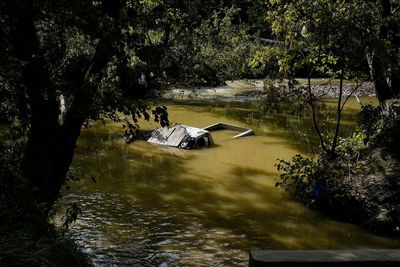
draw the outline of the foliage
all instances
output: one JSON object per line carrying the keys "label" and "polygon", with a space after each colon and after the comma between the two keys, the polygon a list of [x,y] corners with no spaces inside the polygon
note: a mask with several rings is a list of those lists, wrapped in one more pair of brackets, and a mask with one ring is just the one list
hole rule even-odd
{"label": "foliage", "polygon": [[257,39],[265,29],[263,20],[265,13],[265,1],[215,1],[211,0],[201,1],[197,0],[193,1],[154,0],[140,2],[143,7],[144,16],[143,27],[147,42],[165,52],[159,63],[163,70],[163,77],[167,79],[169,84],[212,85],[223,84],[225,80],[243,77],[252,77],[264,74],[263,70],[251,67],[247,62],[252,53],[262,48]]}
{"label": "foliage", "polygon": [[[362,84],[371,78],[366,52],[367,47],[372,47],[373,43],[381,37],[373,36],[379,29],[382,21],[379,4],[357,0],[351,1],[331,1],[319,0],[312,3],[305,1],[269,1],[271,5],[268,14],[272,29],[276,37],[280,39],[284,45],[272,48],[270,53],[266,53],[267,57],[272,55],[277,58],[273,61],[278,63],[280,72],[291,80],[299,73],[305,74],[308,80],[308,102],[312,111],[312,116],[314,127],[319,137],[322,149],[333,159],[337,156],[336,152],[340,130],[340,124],[343,108],[348,99]],[[316,100],[311,83],[311,78],[317,75],[339,80],[337,103],[336,125],[333,136],[330,142],[325,138],[319,124],[316,109]],[[356,82],[353,89],[344,100],[344,82],[347,78]],[[292,83],[293,89],[301,88]],[[383,90],[380,86],[378,91]]]}
{"label": "foliage", "polygon": [[[153,25],[145,24],[146,11],[139,1],[62,1],[58,2],[22,0],[18,1],[4,1],[0,3],[0,70],[1,122],[8,134],[1,140],[0,153],[0,198],[1,264],[70,266],[87,265],[85,257],[78,257],[76,246],[60,238],[48,220],[52,205],[59,195],[60,189],[66,179],[81,128],[90,119],[122,121],[120,114],[125,115],[126,131],[132,131],[136,126],[137,118],[154,119],[162,125],[168,125],[167,107],[152,108],[154,101],[164,88],[165,80],[161,59],[166,52],[147,41],[146,34]],[[79,207],[71,207],[67,212],[64,222],[66,228],[79,214]]]}
{"label": "foliage", "polygon": [[[268,12],[274,35],[285,43],[283,48],[273,48],[271,55],[275,55],[280,71],[291,77],[299,73],[304,73],[308,79],[309,102],[312,110],[314,127],[319,136],[323,152],[313,160],[300,156],[293,157],[292,162],[281,161],[276,165],[282,173],[278,186],[282,186],[300,200],[310,205],[335,212],[354,220],[370,219],[376,215],[369,208],[378,204],[366,194],[367,188],[362,178],[386,171],[388,167],[393,165],[390,156],[395,156],[398,149],[399,126],[396,108],[392,108],[390,99],[399,98],[399,56],[398,27],[400,18],[398,15],[399,1],[331,1],[319,0],[312,3],[305,1],[280,1],[270,0],[271,8]],[[361,83],[370,79],[374,82],[376,91],[381,107],[364,106],[360,119],[362,132],[355,134],[352,138],[344,139],[339,138],[339,130],[342,110],[348,99],[343,100],[343,79],[356,80],[353,93]],[[337,120],[335,133],[332,139],[327,138],[321,131],[317,121],[317,115],[311,83],[311,78],[315,75],[340,79],[337,103]],[[377,181],[369,181],[384,189],[386,193],[395,190],[388,185],[383,186],[385,177]]]}
{"label": "foliage", "polygon": [[368,159],[362,156],[366,150],[363,134],[356,134],[352,137],[344,139],[340,139],[337,149],[339,156],[334,160],[327,160],[326,154],[313,159],[299,155],[294,156],[290,162],[281,159],[276,165],[278,170],[282,172],[276,186],[283,187],[295,197],[304,203],[326,209],[334,209],[339,210],[349,204],[353,205],[359,201],[362,196],[359,192],[354,191],[351,185],[353,177],[361,175],[365,175],[371,172],[370,166],[367,164]]}
{"label": "foliage", "polygon": [[111,4],[108,0],[82,2],[58,1],[57,4],[46,1],[21,0],[20,2],[2,2],[0,14],[1,18],[0,25],[2,37],[0,43],[2,54],[0,61],[0,95],[4,97],[0,109],[6,122],[18,131],[23,140],[21,164],[22,176],[28,180],[33,190],[38,190],[37,202],[51,207],[66,177],[80,129],[84,123],[91,119],[111,119],[119,122],[121,112],[125,117],[127,133],[134,130],[138,118],[143,117],[148,120],[152,117],[163,126],[168,124],[166,107],[157,107],[151,111],[153,103],[149,100],[154,99],[162,92],[165,82],[161,60],[165,54],[164,50],[149,42],[146,35],[151,29],[159,26],[146,22],[147,10],[145,5],[139,1],[121,1]]}
{"label": "foliage", "polygon": [[369,104],[365,104],[367,105],[362,105],[361,111],[359,117],[359,124],[361,129],[364,133],[366,138],[365,139],[366,144],[369,141],[370,137],[376,133],[378,129],[378,123],[381,117],[381,107],[375,107]]}
{"label": "foliage", "polygon": [[280,65],[282,69],[288,72],[297,70],[305,65],[312,71],[315,71],[325,75],[334,76],[342,75],[348,78],[354,77],[357,71],[363,69],[366,62],[363,48],[368,37],[368,32],[373,25],[368,25],[371,15],[372,7],[368,5],[360,6],[360,2],[356,1],[331,1],[319,0],[310,4],[306,1],[285,1],[285,5],[280,1],[272,1],[272,7],[268,13],[274,33],[284,39],[285,46],[288,51],[281,56],[280,61]]}
{"label": "foliage", "polygon": [[[117,1],[102,0],[96,1],[45,1],[20,0],[0,2],[0,122],[10,129],[11,137],[1,149],[8,153],[1,153],[0,201],[2,226],[5,231],[32,233],[26,238],[33,242],[24,247],[27,252],[42,257],[42,250],[47,251],[47,247],[35,251],[41,235],[50,229],[47,220],[53,203],[59,196],[60,189],[66,180],[81,129],[90,120],[111,120],[121,122],[127,134],[132,134],[138,128],[138,118],[152,119],[164,126],[169,124],[166,106],[157,106],[157,100],[169,82],[221,83],[226,79],[250,73],[245,58],[253,49],[252,39],[248,33],[249,29],[240,25],[242,20],[260,11],[249,2],[240,4],[244,9],[233,7],[234,3],[226,1],[125,0]],[[71,206],[63,219],[65,228],[76,219],[80,212],[79,206]],[[47,265],[30,255],[18,253],[34,265]],[[12,239],[5,252],[12,251],[15,244]],[[64,249],[55,244],[54,251]]]}
{"label": "foliage", "polygon": [[279,160],[279,163],[276,164],[277,169],[283,173],[280,176],[280,181],[276,183],[276,187],[284,187],[285,190],[295,195],[297,199],[307,202],[313,199],[313,185],[316,184],[316,179],[314,175],[314,171],[316,167],[316,162],[308,158],[304,157],[300,155],[295,155],[290,162],[283,160]]}
{"label": "foliage", "polygon": [[399,143],[400,135],[400,104],[399,100],[394,100],[387,103],[387,108],[385,112],[381,123],[380,128],[377,132],[375,138],[375,142],[378,147],[380,146],[385,148],[390,154],[400,159],[400,141]]}
{"label": "foliage", "polygon": [[282,65],[279,60],[284,52],[283,48],[275,45],[270,47],[264,47],[256,51],[250,57],[249,62],[249,66],[255,69],[260,69],[265,71],[267,78],[271,79],[282,78],[284,71],[281,67]]}
{"label": "foliage", "polygon": [[23,178],[19,164],[21,162],[22,146],[14,142],[7,145],[5,141],[0,147],[0,246],[0,266],[91,266],[89,260],[72,241],[60,236],[55,230],[53,226],[49,224],[42,208],[34,204],[32,192],[29,188],[29,181]]}
{"label": "foliage", "polygon": [[9,230],[0,229],[0,265],[5,266],[83,266],[87,267],[92,266],[87,255],[86,255],[70,240],[64,237],[60,237],[52,228],[45,232],[38,233],[28,228],[23,228],[22,230],[10,232]]}
{"label": "foliage", "polygon": [[306,88],[300,86],[294,91],[293,86],[288,84],[290,82],[298,84],[297,80],[292,81],[276,80],[269,79],[264,81],[264,85],[263,92],[265,96],[260,104],[261,109],[263,113],[267,112],[274,113],[272,112],[280,113],[284,110],[286,112],[290,114],[295,115],[302,116],[305,110],[307,110],[309,103],[308,94]]}
{"label": "foliage", "polygon": [[263,74],[263,71],[252,67],[249,63],[249,56],[261,49],[261,45],[249,34],[249,27],[245,24],[236,24],[235,21],[239,14],[241,9],[234,7],[225,8],[213,10],[210,16],[202,20],[198,27],[191,29],[191,33],[181,39],[171,47],[173,53],[177,59],[177,71],[178,76],[172,76],[177,83],[181,82],[202,85],[218,85],[223,83],[229,79],[234,79],[246,77],[254,77]]}
{"label": "foliage", "polygon": [[365,142],[372,148],[383,148],[390,155],[399,159],[399,154],[400,148],[399,144],[400,130],[400,105],[398,100],[393,100],[388,102],[385,109],[378,107],[373,107],[369,105],[365,105],[362,107],[362,111],[360,115],[360,127],[366,135]]}
{"label": "foliage", "polygon": [[67,231],[70,225],[71,224],[76,221],[79,215],[82,215],[82,210],[76,203],[72,203],[70,207],[68,207],[62,219],[62,227]]}
{"label": "foliage", "polygon": [[390,233],[397,232],[399,218],[398,201],[399,141],[400,117],[398,101],[390,101],[385,109],[364,104],[360,117],[360,131],[355,133],[351,138],[339,139],[337,150],[338,156],[333,159],[323,153],[313,158],[297,155],[289,162],[280,160],[276,166],[282,172],[279,180],[276,185],[284,188],[297,199],[311,206],[362,224],[376,231]]}
{"label": "foliage", "polygon": [[388,99],[399,97],[398,85],[400,80],[399,63],[399,32],[398,27],[400,18],[399,13],[399,2],[386,0],[376,1],[363,1],[359,0],[347,1],[333,1],[319,0],[312,3],[305,1],[281,1],[271,0],[267,16],[275,36],[284,42],[285,46],[279,56],[279,64],[280,70],[292,76],[299,72],[307,75],[320,74],[326,76],[350,79],[356,78],[361,80],[372,79],[375,85],[377,94],[381,104]]}

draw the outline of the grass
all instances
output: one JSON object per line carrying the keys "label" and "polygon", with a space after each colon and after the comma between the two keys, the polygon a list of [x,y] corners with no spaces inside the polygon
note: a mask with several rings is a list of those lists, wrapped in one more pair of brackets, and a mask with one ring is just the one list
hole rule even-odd
{"label": "grass", "polygon": [[27,228],[11,232],[5,231],[1,231],[0,246],[0,266],[79,266],[92,266],[86,255],[75,245],[73,241],[59,235],[55,230],[39,235]]}
{"label": "grass", "polygon": [[65,237],[50,224],[42,213],[33,205],[29,208],[22,208],[17,203],[21,201],[14,201],[17,197],[16,195],[12,201],[3,201],[0,205],[0,266],[77,266],[88,267],[92,265],[89,259],[72,240]]}
{"label": "grass", "polygon": [[54,225],[48,222],[48,216],[39,205],[34,204],[32,200],[32,195],[36,193],[29,186],[25,179],[21,178],[20,172],[15,170],[15,162],[8,162],[14,160],[7,158],[3,150],[0,158],[0,262],[0,266],[83,266],[91,266],[90,260],[78,247],[73,241],[65,237],[55,229]]}

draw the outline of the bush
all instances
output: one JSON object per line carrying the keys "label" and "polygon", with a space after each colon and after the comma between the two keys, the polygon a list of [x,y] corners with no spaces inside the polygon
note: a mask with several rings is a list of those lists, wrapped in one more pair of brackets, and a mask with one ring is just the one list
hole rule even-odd
{"label": "bush", "polygon": [[368,165],[363,160],[362,153],[367,149],[363,142],[364,138],[363,134],[359,133],[350,138],[340,139],[337,149],[338,156],[333,159],[324,154],[319,155],[315,158],[310,158],[299,155],[294,156],[290,162],[281,159],[276,165],[277,169],[281,172],[280,179],[276,184],[277,187],[282,187],[297,199],[308,205],[314,206],[325,209],[337,209],[345,207],[351,202],[353,204],[359,202],[362,195],[354,190],[351,186],[352,178],[368,172]]}
{"label": "bush", "polygon": [[290,80],[287,82],[284,80],[268,79],[264,81],[264,85],[263,92],[265,96],[260,104],[262,112],[279,113],[286,112],[293,115],[301,116],[309,107],[309,98],[307,90],[304,86],[299,85],[299,83],[295,80]]}
{"label": "bush", "polygon": [[8,232],[0,231],[1,236],[0,241],[0,266],[83,266],[87,267],[92,266],[88,257],[76,246],[72,240],[59,236],[57,232],[51,229],[47,232],[41,234],[40,236],[28,229],[21,229],[18,231]]}
{"label": "bush", "polygon": [[372,135],[371,140],[371,145],[375,147],[381,147],[385,149],[389,154],[399,159],[400,157],[400,100],[392,100],[386,104],[386,109],[381,111],[381,115],[380,119],[376,122],[376,132]]}
{"label": "bush", "polygon": [[359,223],[375,231],[393,234],[399,234],[400,211],[399,207],[400,193],[399,159],[400,149],[400,101],[392,101],[387,104],[385,109],[364,105],[360,117],[360,131],[355,133],[352,137],[340,139],[336,151],[337,157],[328,157],[324,152],[312,158],[297,155],[289,162],[280,159],[276,165],[281,174],[276,186],[283,188],[297,199],[308,205],[348,220]]}
{"label": "bush", "polygon": [[378,107],[374,107],[370,105],[363,105],[360,115],[359,122],[361,128],[366,136],[365,141],[369,146],[372,149],[382,148],[390,155],[399,159],[400,157],[400,100],[396,99],[396,100],[387,101],[385,109]]}
{"label": "bush", "polygon": [[53,225],[49,223],[47,215],[40,206],[33,201],[33,197],[34,191],[27,180],[22,178],[21,167],[18,163],[22,155],[21,151],[22,145],[15,142],[9,142],[9,144],[0,143],[0,266],[91,266],[90,259],[75,245],[73,241],[66,238],[56,231]]}

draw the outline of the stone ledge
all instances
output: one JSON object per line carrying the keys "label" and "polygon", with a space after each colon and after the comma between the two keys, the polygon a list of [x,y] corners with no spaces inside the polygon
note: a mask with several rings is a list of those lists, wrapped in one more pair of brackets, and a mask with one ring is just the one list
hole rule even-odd
{"label": "stone ledge", "polygon": [[351,267],[359,267],[389,267],[400,266],[400,250],[380,249],[364,249],[360,250],[250,250],[249,267],[271,267],[275,266],[286,267],[290,267],[294,266],[299,267],[307,266],[312,267],[316,266],[327,267],[333,266],[338,267],[348,266]]}

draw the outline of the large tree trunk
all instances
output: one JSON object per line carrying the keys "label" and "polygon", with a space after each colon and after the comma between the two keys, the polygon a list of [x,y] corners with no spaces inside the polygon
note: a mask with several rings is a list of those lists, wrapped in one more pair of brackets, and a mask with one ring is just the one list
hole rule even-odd
{"label": "large tree trunk", "polygon": [[31,115],[30,120],[30,126],[28,134],[28,140],[24,156],[23,169],[24,176],[30,181],[31,185],[34,189],[35,201],[42,203],[52,203],[55,198],[55,194],[60,185],[60,174],[56,174],[59,164],[55,163],[58,161],[60,152],[60,131],[58,123],[58,118],[59,108],[55,90],[52,86],[47,68],[42,56],[33,18],[33,5],[32,1],[21,1],[19,6],[11,5],[11,8],[17,8],[13,11],[17,23],[15,28],[13,44],[15,56],[21,61],[21,74],[23,82],[29,101],[29,106]]}
{"label": "large tree trunk", "polygon": [[384,106],[385,102],[393,97],[393,93],[390,85],[388,82],[388,78],[386,74],[388,73],[387,66],[382,60],[381,55],[376,55],[375,50],[367,55],[368,60],[370,63],[370,70],[371,78],[374,84],[375,88],[375,92],[381,106]]}
{"label": "large tree trunk", "polygon": [[[70,128],[62,127],[49,123],[42,123],[50,119],[45,114],[45,117],[42,116],[42,122],[35,120],[31,121],[31,129],[28,137],[28,141],[24,157],[24,174],[31,182],[32,186],[37,193],[35,198],[37,202],[45,204],[46,208],[50,208],[58,196],[61,188],[64,182],[70,165],[72,161],[75,145],[78,138],[83,121],[76,121]],[[50,117],[55,114],[49,114]]]}
{"label": "large tree trunk", "polygon": [[[377,97],[379,100],[381,106],[384,107],[387,100],[400,97],[400,67],[399,56],[400,38],[398,33],[399,27],[397,24],[392,22],[393,23],[384,23],[379,31],[379,41],[374,44],[375,47],[367,49],[367,58],[370,69],[371,78],[374,83]],[[395,15],[394,9],[390,0],[382,0],[380,1],[382,8],[381,19],[386,20]],[[384,44],[384,41],[389,41],[388,44]]]}
{"label": "large tree trunk", "polygon": [[13,33],[14,38],[13,43],[15,57],[21,62],[21,75],[29,102],[29,107],[31,115],[28,132],[28,138],[23,161],[23,173],[33,189],[35,202],[43,204],[47,213],[58,196],[71,164],[77,140],[80,134],[81,127],[89,115],[88,110],[93,100],[93,95],[96,91],[96,85],[87,81],[94,74],[98,73],[105,68],[111,57],[111,42],[99,40],[93,60],[86,66],[82,66],[82,75],[76,83],[78,87],[68,99],[72,102],[68,103],[63,121],[59,121],[60,111],[60,101],[55,84],[51,81],[50,72],[46,67],[46,63],[42,54],[34,22],[34,13],[32,1],[28,0],[22,0],[19,6],[10,5],[17,23]]}

